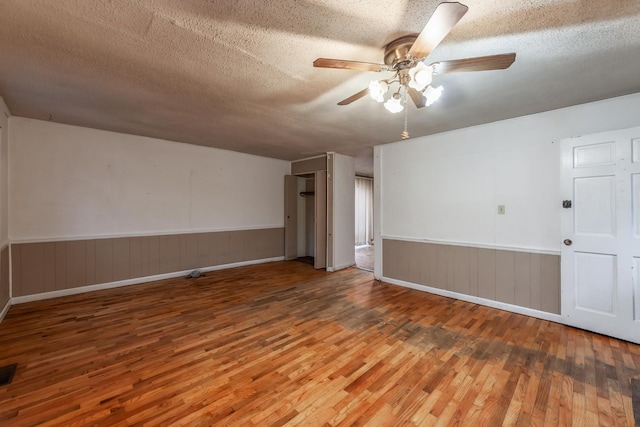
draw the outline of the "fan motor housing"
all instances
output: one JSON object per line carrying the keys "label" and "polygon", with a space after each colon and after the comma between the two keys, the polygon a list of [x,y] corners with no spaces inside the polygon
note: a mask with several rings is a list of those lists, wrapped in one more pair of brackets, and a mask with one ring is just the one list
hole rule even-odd
{"label": "fan motor housing", "polygon": [[414,43],[418,36],[418,35],[413,34],[398,38],[392,41],[385,47],[384,56],[384,63],[393,69],[397,71],[413,67],[416,62],[408,57],[409,50]]}

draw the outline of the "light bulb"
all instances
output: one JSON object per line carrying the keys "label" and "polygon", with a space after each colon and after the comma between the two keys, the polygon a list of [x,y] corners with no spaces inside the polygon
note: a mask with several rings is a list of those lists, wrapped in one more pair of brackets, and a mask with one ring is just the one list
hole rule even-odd
{"label": "light bulb", "polygon": [[378,102],[384,102],[384,95],[388,90],[388,86],[387,82],[383,80],[384,81],[370,81],[369,88],[369,93],[371,97]]}
{"label": "light bulb", "polygon": [[396,93],[384,103],[384,107],[390,112],[392,113],[396,113],[401,112],[404,108],[404,107],[401,102],[400,96]]}
{"label": "light bulb", "polygon": [[433,76],[433,67],[429,66],[426,66],[423,62],[419,62],[416,66],[410,69],[409,74],[411,79],[408,86],[420,91],[421,91],[428,85],[432,82]]}
{"label": "light bulb", "polygon": [[439,86],[435,88],[428,86],[425,91],[424,95],[426,98],[426,106],[429,106],[439,99],[442,94],[443,90],[443,86]]}
{"label": "light bulb", "polygon": [[416,73],[414,77],[416,82],[416,83],[423,87],[431,83],[432,79],[432,75],[429,71],[425,70],[421,70],[417,72]]}

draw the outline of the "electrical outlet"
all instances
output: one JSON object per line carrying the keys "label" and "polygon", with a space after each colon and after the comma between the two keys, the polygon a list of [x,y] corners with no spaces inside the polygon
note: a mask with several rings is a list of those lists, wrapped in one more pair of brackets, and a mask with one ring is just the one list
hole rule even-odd
{"label": "electrical outlet", "polygon": [[505,213],[505,205],[498,205],[498,214],[500,215],[504,215]]}

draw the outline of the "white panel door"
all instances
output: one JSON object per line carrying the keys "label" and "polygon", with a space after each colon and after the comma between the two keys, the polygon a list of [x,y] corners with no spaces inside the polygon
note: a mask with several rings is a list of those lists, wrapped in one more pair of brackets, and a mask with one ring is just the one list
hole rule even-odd
{"label": "white panel door", "polygon": [[571,202],[571,207],[563,207],[562,220],[562,316],[566,324],[635,342],[640,344],[640,187],[640,127],[562,140],[562,186],[563,200]]}

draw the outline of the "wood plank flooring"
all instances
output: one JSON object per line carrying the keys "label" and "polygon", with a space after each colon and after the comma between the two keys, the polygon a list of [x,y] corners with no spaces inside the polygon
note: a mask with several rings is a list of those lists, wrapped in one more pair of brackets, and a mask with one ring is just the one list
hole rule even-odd
{"label": "wood plank flooring", "polygon": [[257,426],[280,425],[329,426],[364,425],[557,426],[633,426],[631,379],[640,377],[640,346],[545,321],[373,281],[371,273],[354,268],[334,273],[319,272],[306,264],[290,261],[212,272],[199,279],[175,279],[12,306],[0,329],[0,365],[19,363],[12,384],[0,388],[0,425],[100,425],[228,425]]}

